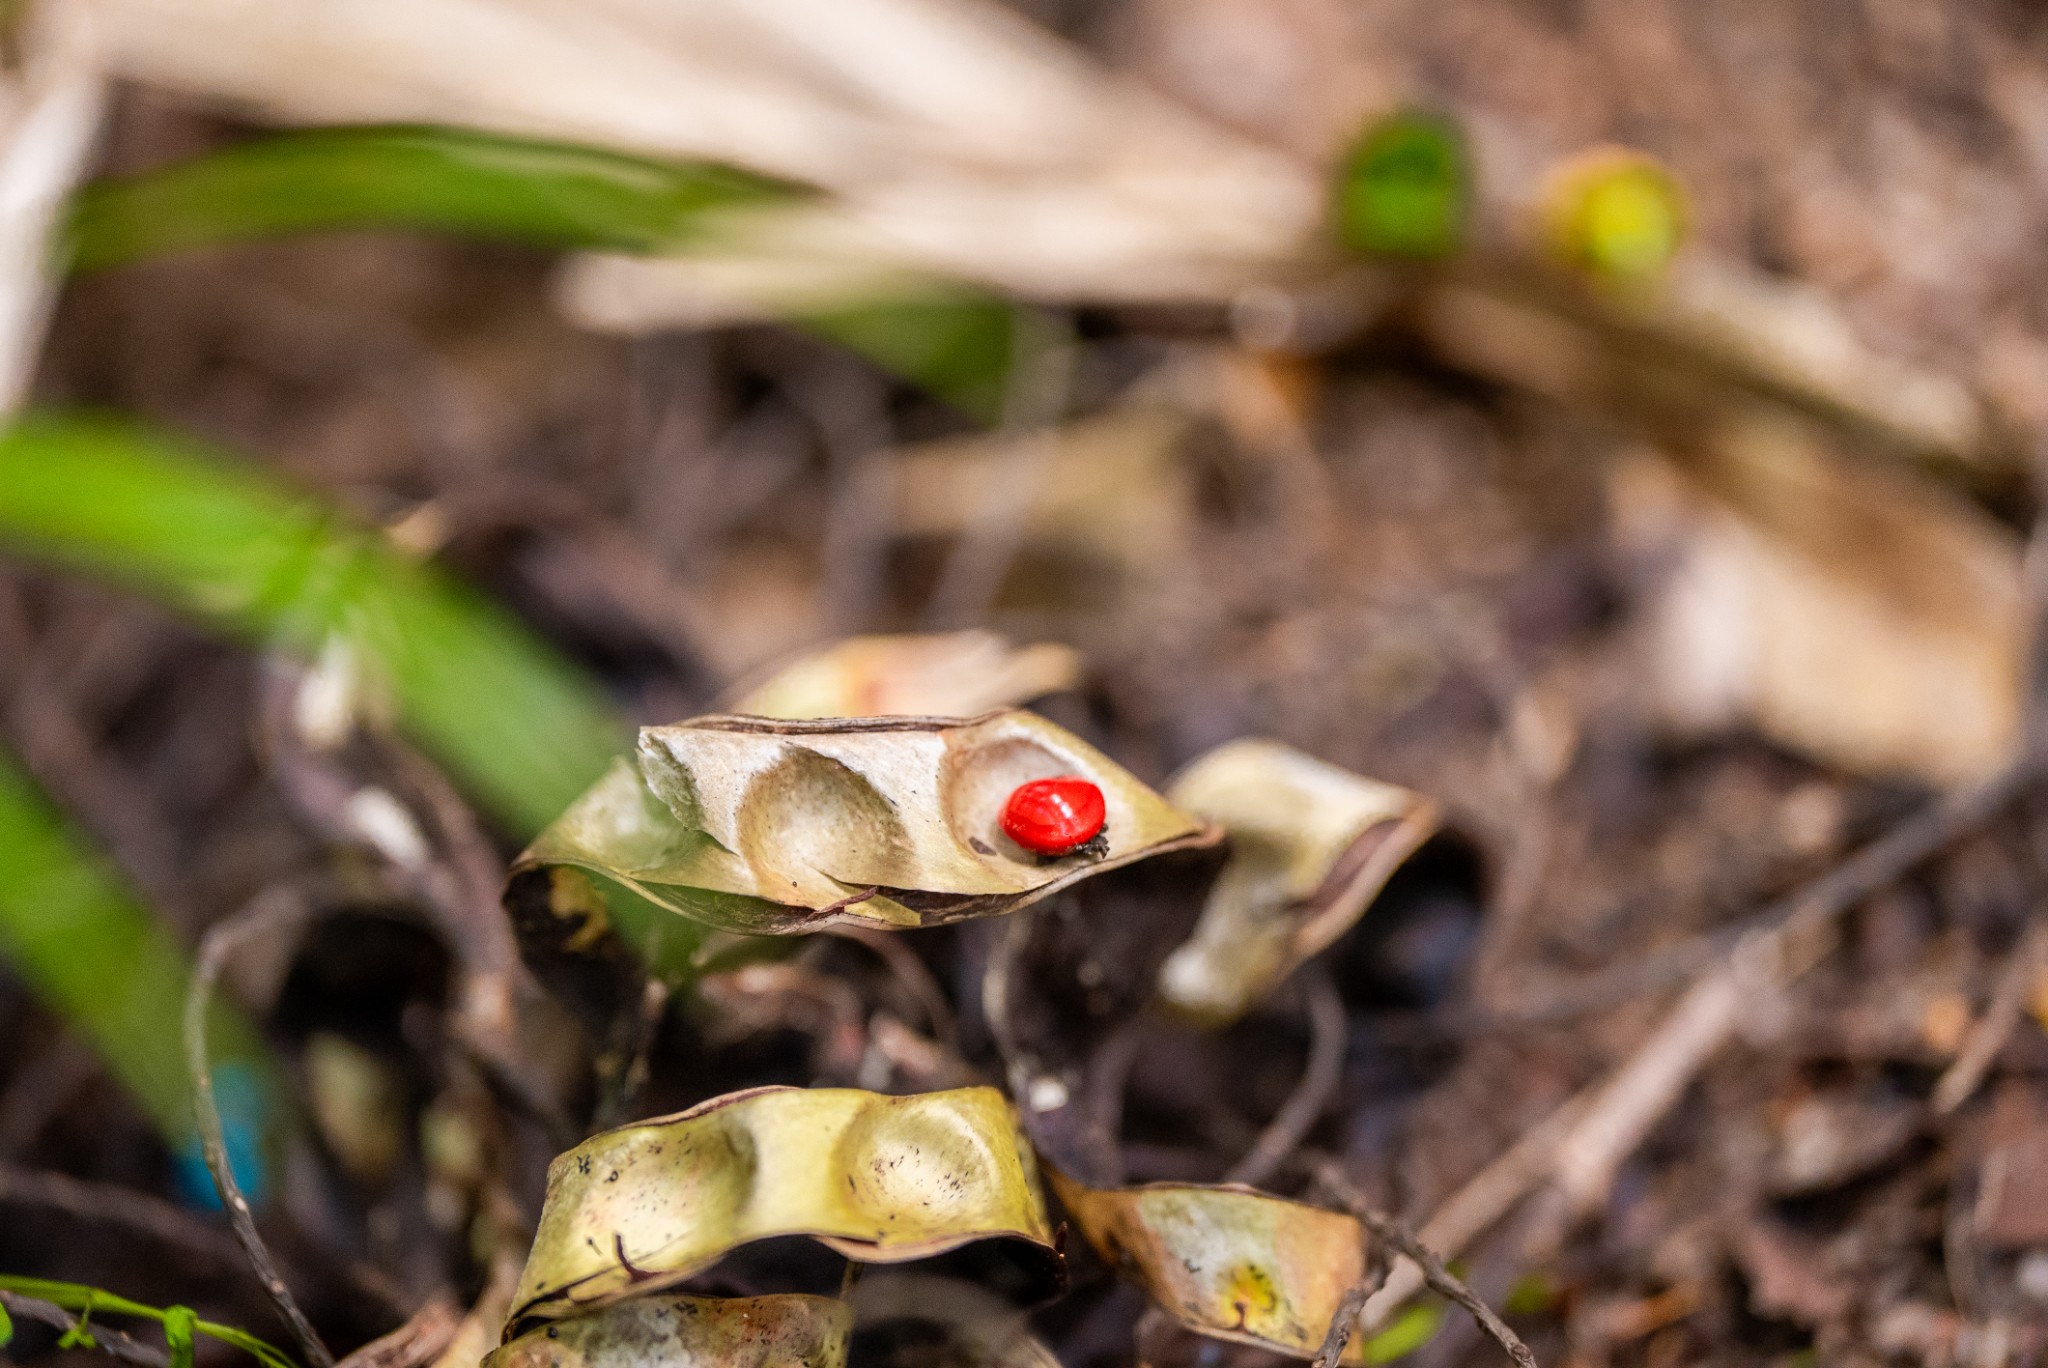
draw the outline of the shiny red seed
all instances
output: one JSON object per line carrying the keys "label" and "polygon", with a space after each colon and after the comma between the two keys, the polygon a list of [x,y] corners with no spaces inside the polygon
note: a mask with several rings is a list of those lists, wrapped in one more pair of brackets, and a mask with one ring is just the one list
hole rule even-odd
{"label": "shiny red seed", "polygon": [[1098,785],[1077,776],[1066,775],[1029,781],[1013,791],[1005,805],[999,822],[1006,836],[1027,850],[1046,855],[1063,855],[1093,839],[1105,827],[1106,813],[1104,798]]}

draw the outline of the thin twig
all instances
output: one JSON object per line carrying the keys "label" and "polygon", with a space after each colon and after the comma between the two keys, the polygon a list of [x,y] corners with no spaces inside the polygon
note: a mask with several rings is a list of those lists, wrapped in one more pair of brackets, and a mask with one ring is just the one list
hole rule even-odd
{"label": "thin twig", "polygon": [[1312,962],[1297,975],[1304,997],[1312,1033],[1308,1062],[1297,1085],[1242,1158],[1224,1175],[1224,1181],[1258,1186],[1286,1162],[1326,1110],[1341,1081],[1346,1048],[1348,1023],[1344,1006],[1326,968]]}
{"label": "thin twig", "polygon": [[1557,1207],[1536,1229],[1536,1248],[1562,1239],[1563,1228],[1605,1199],[1620,1166],[1712,1057],[1734,1036],[1746,1012],[1765,1001],[1814,964],[1828,950],[1837,919],[1850,908],[2000,813],[2033,781],[2037,767],[2025,757],[1993,777],[1942,797],[1769,910],[1766,926],[1743,935],[1720,967],[1695,983],[1653,1033],[1595,1094],[1592,1104],[1558,1148],[1553,1181]]}
{"label": "thin twig", "polygon": [[1318,1181],[1356,1217],[1376,1239],[1400,1251],[1420,1269],[1428,1287],[1465,1309],[1485,1332],[1495,1340],[1519,1368],[1536,1368],[1536,1359],[1525,1343],[1462,1281],[1448,1271],[1441,1258],[1398,1221],[1374,1209],[1363,1193],[1353,1185],[1339,1163],[1327,1156],[1317,1156],[1311,1167]]}
{"label": "thin twig", "polygon": [[1946,1116],[1962,1105],[1978,1088],[2023,1015],[2030,993],[2048,965],[2048,914],[2037,910],[2035,918],[2003,966],[1991,1003],[1966,1036],[1956,1058],[1938,1080],[1931,1097],[1935,1115]]}
{"label": "thin twig", "polygon": [[[118,1329],[102,1324],[93,1324],[88,1327],[93,1343],[104,1352],[142,1368],[169,1368],[169,1352],[145,1343]],[[0,1291],[0,1305],[13,1317],[45,1324],[68,1334],[81,1324],[82,1319],[51,1302],[7,1291]]]}
{"label": "thin twig", "polygon": [[183,1029],[188,1071],[194,1094],[195,1116],[207,1165],[227,1211],[238,1242],[269,1297],[290,1327],[313,1368],[333,1368],[334,1358],[295,1301],[255,1226],[251,1209],[231,1169],[215,1097],[207,1043],[207,1019],[212,994],[227,960],[242,944],[258,935],[305,917],[311,909],[290,889],[273,887],[205,934],[185,1002]]}
{"label": "thin twig", "polygon": [[[1436,1210],[1417,1235],[1424,1244],[1448,1257],[1456,1257],[1467,1245],[1507,1214],[1551,1167],[1555,1151],[1591,1100],[1583,1093],[1556,1107],[1516,1142],[1476,1174]],[[1426,1285],[1422,1267],[1404,1258],[1396,1262],[1385,1284],[1366,1304],[1361,1324],[1368,1333],[1385,1323],[1400,1305]]]}
{"label": "thin twig", "polygon": [[1312,1368],[1335,1368],[1352,1338],[1362,1328],[1364,1308],[1386,1283],[1390,1268],[1384,1242],[1376,1238],[1365,1241],[1364,1255],[1365,1265],[1361,1279],[1343,1294],[1333,1315],[1324,1339],[1312,1362]]}
{"label": "thin twig", "polygon": [[401,1326],[357,1349],[341,1360],[335,1368],[421,1368],[436,1361],[452,1343],[463,1319],[462,1312],[443,1295],[436,1294]]}
{"label": "thin twig", "polygon": [[825,927],[825,933],[860,944],[879,957],[915,1000],[925,1016],[932,1036],[948,1049],[957,1053],[960,1047],[957,1022],[943,987],[926,964],[898,933],[846,925]]}

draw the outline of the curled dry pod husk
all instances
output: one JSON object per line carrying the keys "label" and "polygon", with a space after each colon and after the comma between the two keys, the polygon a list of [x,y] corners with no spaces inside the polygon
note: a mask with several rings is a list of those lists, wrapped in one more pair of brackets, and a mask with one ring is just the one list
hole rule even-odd
{"label": "curled dry pod husk", "polygon": [[947,633],[852,637],[778,666],[770,676],[747,688],[727,710],[732,713],[786,719],[904,715],[933,716],[974,716],[1074,687],[1081,677],[1082,659],[1072,648],[1049,642],[1016,647],[999,635],[982,629]]}
{"label": "curled dry pod husk", "polygon": [[[1342,1296],[1364,1276],[1367,1233],[1352,1216],[1267,1195],[1239,1185],[1157,1184],[1118,1189],[1092,1189],[1048,1169],[1055,1192],[1090,1245],[1185,1327],[1206,1335],[1309,1358],[1318,1350]],[[1364,1342],[1356,1336],[1346,1350],[1345,1362],[1363,1362]]]}
{"label": "curled dry pod husk", "polygon": [[764,1088],[731,1094],[675,1116],[641,1122],[596,1135],[552,1162],[540,1224],[513,1302],[512,1329],[678,1284],[745,1243],[777,1236],[809,1235],[851,1259],[890,1263],[928,1257],[986,1238],[1013,1240],[1053,1283],[1061,1276],[1032,1155],[1001,1092],[976,1087],[908,1096],[885,1096],[853,1089]]}
{"label": "curled dry pod husk", "polygon": [[[723,715],[643,729],[636,758],[620,762],[530,847],[515,867],[506,900],[523,929],[603,912],[594,882],[557,877],[566,868],[600,875],[660,907],[720,930],[758,934],[803,933],[834,922],[907,929],[1011,911],[1074,882],[1164,851],[1212,842],[1218,835],[1065,729],[1027,712],[1008,710],[973,719],[908,718],[790,721]],[[1061,774],[1078,774],[1101,787],[1109,814],[1100,845],[1054,859],[1033,856],[1003,835],[998,819],[1009,794],[1026,781]]]}
{"label": "curled dry pod husk", "polygon": [[1171,1007],[1219,1025],[1238,1018],[1308,959],[1353,926],[1396,868],[1439,828],[1435,802],[1416,793],[1342,770],[1277,742],[1248,739],[1227,743],[1192,763],[1167,789],[1171,802],[1225,829],[1231,841],[1229,861],[1212,889],[1194,933],[1166,961],[1160,973],[1160,995]]}
{"label": "curled dry pod husk", "polygon": [[724,1299],[669,1295],[646,1296],[531,1329],[495,1349],[483,1361],[483,1368],[845,1368],[852,1329],[852,1310],[845,1302],[823,1297],[793,1294]]}

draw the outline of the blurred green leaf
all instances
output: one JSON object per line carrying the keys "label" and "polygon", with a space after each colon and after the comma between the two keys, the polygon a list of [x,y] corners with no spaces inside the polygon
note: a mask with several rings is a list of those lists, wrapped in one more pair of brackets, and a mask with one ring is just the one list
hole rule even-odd
{"label": "blurred green leaf", "polygon": [[39,415],[0,435],[0,547],[127,585],[245,639],[311,655],[338,633],[350,643],[374,686],[386,691],[402,724],[478,801],[519,836],[530,835],[556,816],[628,748],[628,734],[591,681],[494,603],[317,502],[190,441],[107,418]]}
{"label": "blurred green leaf", "polygon": [[0,1348],[4,1348],[11,1343],[14,1333],[12,1320],[4,1305],[0,1305]]}
{"label": "blurred green leaf", "polygon": [[[706,228],[721,211],[800,200],[811,191],[716,165],[660,162],[584,147],[430,127],[338,127],[271,135],[144,174],[88,185],[75,198],[61,249],[72,270],[92,271],[193,248],[312,232],[376,228],[432,231],[553,248],[649,254],[684,252],[703,241]],[[1012,352],[1016,309],[998,297],[957,285],[933,282],[907,287],[906,292],[792,317],[791,322],[850,349],[984,421],[999,415]]]}
{"label": "blurred green leaf", "polygon": [[907,379],[987,424],[1001,417],[1019,332],[1018,307],[993,296],[957,286],[917,294],[875,300],[803,315],[793,322],[862,356],[892,374]]}
{"label": "blurred green leaf", "polygon": [[1406,109],[1386,116],[1369,125],[1346,160],[1338,188],[1337,211],[1339,238],[1353,251],[1425,259],[1442,257],[1456,250],[1463,241],[1470,195],[1470,178],[1465,144],[1459,128],[1445,117]]}
{"label": "blurred green leaf", "polygon": [[1444,1311],[1440,1305],[1430,1303],[1409,1307],[1390,1325],[1367,1341],[1364,1352],[1366,1361],[1371,1364],[1387,1363],[1413,1353],[1434,1338],[1443,1323]]}
{"label": "blurred green leaf", "polygon": [[[131,897],[117,876],[9,757],[0,752],[0,955],[81,1033],[174,1145],[193,1135],[192,1101],[181,1048],[181,1019],[190,968],[184,948]],[[213,1025],[216,1059],[241,1062],[254,1077],[275,1077],[255,1031],[238,1015],[221,1005]]]}
{"label": "blurred green leaf", "polygon": [[1504,1314],[1520,1316],[1541,1314],[1552,1309],[1564,1294],[1561,1286],[1546,1273],[1539,1271],[1523,1275],[1517,1280],[1502,1303],[1501,1309]]}
{"label": "blurred green leaf", "polygon": [[380,228],[426,230],[517,241],[540,247],[648,252],[672,250],[692,241],[708,212],[799,197],[799,188],[715,165],[664,163],[582,147],[430,127],[346,127],[298,131],[260,138],[145,174],[87,185],[75,198],[64,245],[73,270],[94,270],[196,247],[319,231]]}

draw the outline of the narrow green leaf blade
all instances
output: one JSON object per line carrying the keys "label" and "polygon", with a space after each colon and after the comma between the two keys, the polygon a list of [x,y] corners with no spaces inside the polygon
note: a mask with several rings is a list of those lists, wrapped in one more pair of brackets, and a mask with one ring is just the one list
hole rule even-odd
{"label": "narrow green leaf blade", "polygon": [[[587,147],[433,127],[338,127],[290,132],[257,139],[136,176],[93,183],[75,195],[60,250],[71,269],[90,272],[195,248],[315,232],[380,228],[444,233],[556,249],[652,254],[688,252],[711,236],[730,237],[745,230],[735,221],[713,227],[726,211],[800,201],[811,191],[711,163],[666,163]],[[844,346],[985,422],[999,417],[1016,328],[1013,304],[958,284],[916,282],[894,295],[803,313],[789,322]]]}
{"label": "narrow green leaf blade", "polygon": [[[180,1044],[181,1018],[190,969],[185,950],[133,899],[117,877],[9,757],[0,752],[0,957],[4,957],[40,996],[72,1023],[175,1146],[193,1135],[192,1102]],[[255,1078],[276,1076],[252,1027],[232,1010],[220,1005],[211,1031],[217,1060],[241,1062]]]}
{"label": "narrow green leaf blade", "polygon": [[523,837],[555,817],[628,746],[627,732],[590,680],[495,604],[309,498],[192,442],[143,427],[101,418],[41,415],[0,434],[0,547],[123,584],[244,639],[310,654],[335,633],[343,633],[396,705],[402,724],[497,818]]}
{"label": "narrow green leaf blade", "polygon": [[516,241],[540,247],[645,252],[674,249],[690,242],[709,212],[800,196],[799,188],[721,166],[653,161],[584,147],[432,127],[343,127],[298,131],[257,139],[152,172],[88,186],[76,198],[64,243],[74,270],[95,270],[185,249],[307,232],[383,228],[433,231]]}

